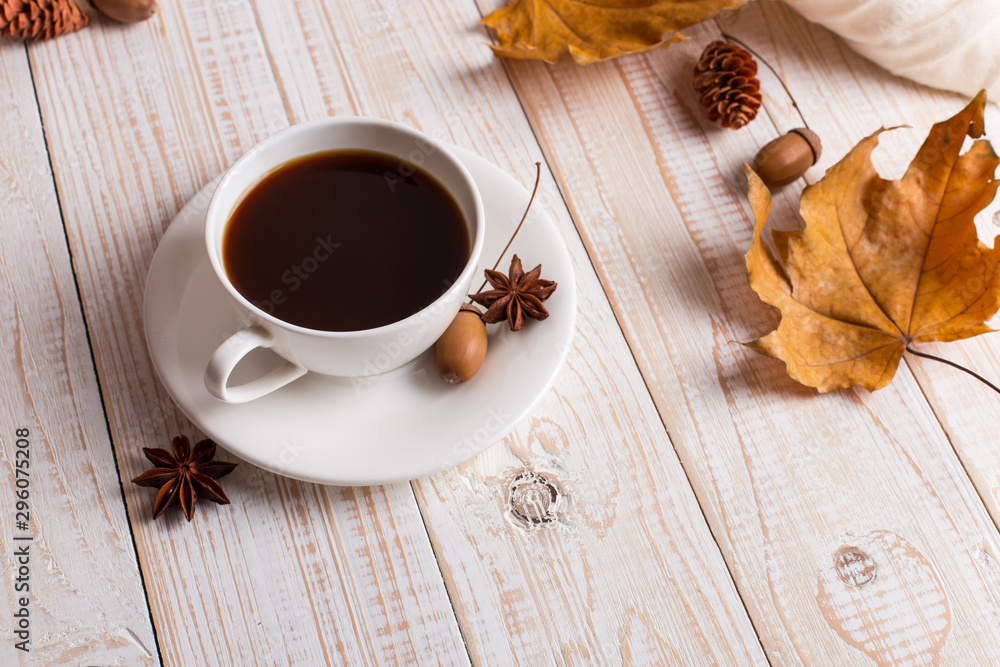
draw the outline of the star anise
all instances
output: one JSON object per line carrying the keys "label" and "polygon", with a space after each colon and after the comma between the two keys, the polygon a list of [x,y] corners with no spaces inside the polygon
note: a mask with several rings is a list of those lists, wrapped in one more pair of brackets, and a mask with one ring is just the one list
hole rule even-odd
{"label": "star anise", "polygon": [[215,480],[228,474],[236,468],[238,464],[212,460],[216,451],[216,443],[208,439],[198,442],[192,450],[187,436],[174,437],[172,444],[173,454],[161,448],[143,448],[144,454],[156,467],[132,480],[133,484],[160,489],[153,506],[153,520],[178,499],[188,521],[192,521],[196,500],[200,497],[221,504],[229,504],[230,501],[222,488]]}
{"label": "star anise", "polygon": [[555,282],[540,278],[541,268],[540,264],[526,274],[516,253],[511,262],[508,277],[497,271],[486,269],[485,276],[494,289],[468,296],[475,302],[488,307],[482,318],[485,323],[495,323],[507,320],[512,331],[518,331],[523,327],[525,315],[538,320],[545,320],[549,314],[542,302],[549,298],[558,286]]}

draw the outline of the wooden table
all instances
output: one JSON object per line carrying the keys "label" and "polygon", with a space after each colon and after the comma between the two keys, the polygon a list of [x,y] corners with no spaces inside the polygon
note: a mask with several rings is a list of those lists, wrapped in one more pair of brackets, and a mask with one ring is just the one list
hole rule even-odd
{"label": "wooden table", "polygon": [[[666,50],[586,67],[498,61],[477,21],[498,1],[165,0],[151,22],[126,27],[105,21],[50,43],[0,43],[0,276],[2,356],[3,536],[13,546],[16,430],[29,428],[31,452],[31,654],[14,650],[17,564],[9,546],[4,562],[1,664],[165,665],[702,665],[990,665],[1000,660],[1000,400],[981,385],[945,366],[908,357],[889,388],[819,395],[788,380],[781,365],[737,345],[769,330],[777,318],[748,288],[742,259],[752,232],[741,167],[765,142],[801,123],[774,77],[764,70],[765,107],[758,120],[737,133],[708,123],[689,82],[700,49],[724,30],[752,45],[779,70],[826,149],[810,181],[878,126],[912,125],[885,138],[876,160],[885,175],[898,177],[934,121],[953,115],[967,100],[892,77],[780,3],[762,1],[686,31],[691,40]],[[151,521],[153,494],[128,482],[149,467],[140,451],[198,431],[176,408],[153,373],[141,326],[143,284],[156,245],[179,208],[254,143],[293,122],[354,113],[406,123],[478,153],[529,184],[536,159],[543,165],[541,206],[556,220],[575,263],[580,297],[576,338],[556,385],[514,434],[464,465],[419,480],[384,487],[338,488],[301,483],[243,464],[225,481],[232,505],[201,504],[191,525],[177,511]],[[529,470],[558,491],[548,523],[526,524],[512,512],[511,481]],[[1000,342],[986,337],[925,348],[1000,379]],[[776,221],[792,221],[802,181],[776,195]],[[996,204],[982,217],[981,236],[991,238],[1000,227]],[[986,127],[1000,129],[1000,112],[990,106]]]}

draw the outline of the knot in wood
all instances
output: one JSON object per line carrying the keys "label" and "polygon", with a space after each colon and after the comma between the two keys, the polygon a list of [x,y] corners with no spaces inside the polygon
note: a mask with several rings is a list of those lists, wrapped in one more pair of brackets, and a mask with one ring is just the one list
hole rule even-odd
{"label": "knot in wood", "polygon": [[526,471],[517,475],[510,483],[508,499],[508,508],[515,517],[526,524],[535,525],[550,523],[557,519],[555,508],[559,498],[559,492],[557,488],[548,478],[541,474],[533,471]]}
{"label": "knot in wood", "polygon": [[833,556],[835,571],[842,582],[856,588],[860,588],[871,582],[876,577],[876,564],[869,554],[854,546],[842,546]]}

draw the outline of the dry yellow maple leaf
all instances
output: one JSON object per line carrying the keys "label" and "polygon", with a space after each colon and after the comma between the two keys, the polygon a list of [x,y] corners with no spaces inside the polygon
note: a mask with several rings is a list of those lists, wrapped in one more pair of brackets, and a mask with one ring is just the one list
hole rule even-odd
{"label": "dry yellow maple leaf", "polygon": [[736,9],[749,0],[509,0],[508,4],[496,10],[481,21],[495,32],[498,44],[490,46],[498,56],[523,59],[539,59],[554,64],[563,53],[570,53],[579,64],[587,64],[630,53],[644,52],[684,39],[677,31],[712,17],[722,11]]}
{"label": "dry yellow maple leaf", "polygon": [[761,299],[782,311],[778,328],[748,347],[784,361],[791,378],[824,392],[857,384],[874,391],[892,379],[903,352],[914,342],[957,340],[992,331],[985,323],[998,311],[1000,247],[988,248],[979,241],[972,218],[993,200],[998,186],[994,171],[1000,162],[989,141],[980,138],[963,155],[961,151],[966,134],[975,139],[984,133],[985,92],[981,92],[966,108],[952,118],[935,125],[900,181],[885,181],[877,175],[869,158],[883,129],[861,141],[817,183],[803,190],[800,209],[806,228],[795,232],[772,232],[777,258],[766,248],[761,235],[770,210],[770,193],[748,166],[749,197],[755,216],[754,238],[746,257],[749,282]]}

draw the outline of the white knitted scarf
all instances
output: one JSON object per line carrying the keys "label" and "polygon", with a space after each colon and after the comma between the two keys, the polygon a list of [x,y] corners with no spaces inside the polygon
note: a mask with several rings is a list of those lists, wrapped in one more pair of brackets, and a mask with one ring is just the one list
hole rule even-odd
{"label": "white knitted scarf", "polygon": [[893,73],[927,85],[959,92],[971,96],[985,88],[991,100],[1000,104],[1000,0],[792,0],[789,5],[809,20],[821,24],[844,38],[853,49]]}

